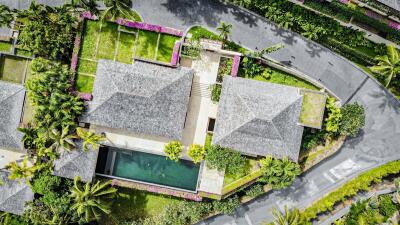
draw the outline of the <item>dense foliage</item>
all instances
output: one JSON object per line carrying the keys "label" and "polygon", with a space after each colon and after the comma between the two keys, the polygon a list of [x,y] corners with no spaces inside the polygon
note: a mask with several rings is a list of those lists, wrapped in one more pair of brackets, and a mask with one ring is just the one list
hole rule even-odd
{"label": "dense foliage", "polygon": [[225,173],[235,174],[237,173],[241,173],[242,171],[245,167],[246,163],[246,159],[238,152],[228,148],[224,148],[217,145],[212,145],[208,150],[207,148],[207,153],[205,158],[207,163],[206,162],[207,167],[221,171],[225,170]]}
{"label": "dense foliage", "polygon": [[4,5],[0,5],[0,27],[11,27],[11,22],[12,22],[14,18],[14,14],[13,13],[10,9],[10,8]]}
{"label": "dense foliage", "polygon": [[74,138],[74,133],[78,117],[82,112],[84,108],[83,103],[79,98],[71,93],[72,89],[72,75],[67,66],[40,58],[38,58],[32,61],[31,67],[32,75],[30,79],[26,81],[26,86],[30,102],[35,109],[33,119],[33,125],[21,130],[25,134],[24,139],[24,144],[26,148],[32,150],[41,157],[48,156],[46,157],[55,158],[60,148],[68,149],[74,145],[71,140]]}
{"label": "dense foliage", "polygon": [[255,184],[248,188],[245,192],[246,196],[248,196],[252,198],[254,198],[264,193],[263,185],[259,184]]}
{"label": "dense foliage", "polygon": [[327,211],[331,211],[336,203],[344,200],[355,195],[360,191],[368,191],[371,184],[381,182],[382,178],[386,177],[390,175],[397,174],[400,172],[400,161],[394,161],[368,171],[353,179],[346,183],[342,186],[311,205],[302,212],[302,216],[304,220],[309,221],[317,217],[318,214]]}
{"label": "dense foliage", "polygon": [[188,152],[188,154],[195,163],[198,163],[205,159],[204,158],[206,153],[206,152],[205,148],[202,146],[197,144],[193,144],[189,147]]}
{"label": "dense foliage", "polygon": [[268,184],[273,188],[278,189],[282,188],[287,187],[292,184],[295,179],[301,172],[300,166],[296,163],[293,162],[286,158],[286,157],[282,159],[278,159],[268,156],[265,158],[260,160],[261,168],[263,172],[262,176],[259,180]]}
{"label": "dense foliage", "polygon": [[168,143],[164,146],[164,151],[168,159],[175,161],[179,161],[180,156],[181,158],[181,153],[183,149],[183,145],[178,141],[172,141]]}
{"label": "dense foliage", "polygon": [[354,137],[358,134],[359,130],[365,125],[365,111],[363,107],[357,103],[353,103],[355,104],[348,104],[343,107],[342,106],[341,113],[342,115],[340,127],[340,134],[343,135]]}
{"label": "dense foliage", "polygon": [[399,88],[400,87],[399,83],[399,79],[398,75],[400,74],[400,52],[393,45],[389,45],[388,47],[387,45],[387,54],[385,55],[377,56],[375,59],[377,63],[376,65],[370,68],[373,72],[377,74],[378,78],[382,79],[383,80],[386,87],[388,87],[392,81],[393,79],[397,88]]}
{"label": "dense foliage", "polygon": [[53,59],[61,57],[68,58],[73,47],[73,39],[76,28],[77,22],[71,11],[72,9],[67,5],[54,8],[39,4],[32,0],[30,7],[26,10],[19,13],[19,17],[24,19],[25,23],[20,32],[18,40],[20,45],[24,48],[39,56],[48,57]]}
{"label": "dense foliage", "polygon": [[339,130],[342,117],[341,108],[340,109],[337,105],[336,107],[336,99],[329,97],[327,100],[326,109],[327,107],[328,117],[324,120],[326,121],[325,126],[326,131],[330,132],[331,133],[337,133]]}
{"label": "dense foliage", "polygon": [[217,83],[210,85],[211,91],[211,100],[215,103],[219,102],[222,89],[222,84]]}
{"label": "dense foliage", "polygon": [[98,143],[105,140],[105,137],[102,135],[98,135],[93,132],[89,130],[86,130],[82,128],[76,128],[77,136],[83,140],[83,149],[84,151],[88,151],[90,149],[96,150],[98,146]]}

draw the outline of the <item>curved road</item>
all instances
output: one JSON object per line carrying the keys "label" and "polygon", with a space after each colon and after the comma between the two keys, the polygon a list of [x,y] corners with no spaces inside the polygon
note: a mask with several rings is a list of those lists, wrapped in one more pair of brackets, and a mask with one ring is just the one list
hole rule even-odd
{"label": "curved road", "polygon": [[[215,0],[133,0],[133,8],[139,12],[146,22],[182,29],[186,29],[193,25],[202,25],[214,31],[221,20],[233,25],[232,32],[230,36],[232,40],[250,49],[262,49],[275,43],[285,43],[285,48],[273,53],[270,57],[304,73],[317,80],[337,95],[343,103],[350,102],[358,102],[364,105],[366,112],[366,124],[360,135],[356,138],[347,140],[342,148],[338,153],[322,162],[308,172],[299,177],[291,187],[283,190],[271,192],[239,207],[234,215],[230,216],[222,215],[214,217],[200,223],[217,225],[240,224],[258,225],[271,220],[271,210],[273,206],[281,209],[286,205],[302,208],[341,185],[342,183],[364,171],[389,161],[400,158],[400,104],[387,90],[357,67],[350,62],[323,47],[292,32],[278,28],[272,23],[243,9],[222,3]],[[25,8],[30,0],[0,0],[0,2],[14,8]],[[46,2],[54,4],[58,1],[63,2],[63,0],[38,0],[38,2]]]}
{"label": "curved road", "polygon": [[305,174],[298,178],[290,188],[272,192],[239,207],[234,215],[230,216],[222,215],[214,217],[200,223],[217,225],[230,224],[242,224],[257,225],[272,219],[271,212],[272,207],[282,208],[286,205],[298,207],[303,207],[318,199],[350,178],[358,175],[363,171],[392,160],[400,158],[400,104],[387,90],[357,67],[350,62],[325,48],[292,32],[278,28],[272,23],[245,10],[213,0],[134,0],[133,6],[142,16],[146,22],[184,29],[194,25],[202,25],[214,31],[221,20],[233,25],[232,31],[230,36],[232,40],[250,49],[261,49],[276,43],[284,43],[285,47],[269,56],[302,72],[317,80],[332,91],[344,102],[358,102],[364,105],[366,112],[366,126],[358,137],[348,140],[337,154],[321,163]]}

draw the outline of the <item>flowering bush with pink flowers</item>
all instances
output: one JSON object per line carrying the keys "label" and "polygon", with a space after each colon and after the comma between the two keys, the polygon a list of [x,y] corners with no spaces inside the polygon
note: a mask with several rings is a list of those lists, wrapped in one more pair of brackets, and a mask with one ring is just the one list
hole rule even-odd
{"label": "flowering bush with pink flowers", "polygon": [[179,52],[181,43],[180,41],[176,41],[174,46],[172,55],[170,64],[173,66],[176,66],[178,62],[179,58]]}
{"label": "flowering bush with pink flowers", "polygon": [[79,93],[78,94],[79,98],[85,101],[91,101],[93,97],[92,94],[88,93],[85,93],[81,92]]}
{"label": "flowering bush with pink flowers", "polygon": [[394,21],[389,21],[388,25],[392,28],[398,30],[400,30],[400,23],[398,23]]}
{"label": "flowering bush with pink flowers", "polygon": [[80,15],[80,18],[84,18],[94,20],[98,20],[98,17],[96,15],[92,15],[90,12],[86,11],[84,13],[83,11]]}
{"label": "flowering bush with pink flowers", "polygon": [[183,31],[178,30],[173,28],[158,26],[160,25],[155,25],[142,22],[130,21],[127,20],[122,18],[118,18],[115,22],[120,25],[124,25],[125,26],[142,30],[152,31],[154,32],[163,33],[180,37],[183,36]]}
{"label": "flowering bush with pink flowers", "polygon": [[231,72],[231,76],[236,77],[238,72],[240,61],[240,57],[239,55],[235,55],[233,59],[232,69]]}

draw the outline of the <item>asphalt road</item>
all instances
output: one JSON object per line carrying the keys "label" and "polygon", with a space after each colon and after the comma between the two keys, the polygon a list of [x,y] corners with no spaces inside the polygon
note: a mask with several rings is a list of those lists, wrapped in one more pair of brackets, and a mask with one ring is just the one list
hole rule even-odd
{"label": "asphalt road", "polygon": [[[211,30],[215,30],[221,20],[234,26],[233,27],[230,39],[250,49],[257,50],[278,43],[283,43],[285,48],[273,53],[270,57],[302,72],[317,80],[337,95],[344,102],[357,102],[365,106],[366,112],[366,124],[360,135],[356,138],[348,139],[340,151],[298,178],[292,186],[283,190],[271,192],[239,207],[234,215],[229,216],[223,215],[216,216],[200,223],[217,225],[240,224],[258,225],[271,220],[271,208],[276,207],[282,209],[286,205],[299,208],[304,207],[362,172],[392,160],[400,159],[400,103],[384,88],[376,81],[350,62],[325,48],[292,32],[278,28],[272,23],[245,10],[213,0],[133,0],[133,8],[139,12],[146,22],[182,29],[187,29],[194,25],[204,26]],[[15,8],[26,7],[28,0],[0,0],[0,4],[3,3]]]}

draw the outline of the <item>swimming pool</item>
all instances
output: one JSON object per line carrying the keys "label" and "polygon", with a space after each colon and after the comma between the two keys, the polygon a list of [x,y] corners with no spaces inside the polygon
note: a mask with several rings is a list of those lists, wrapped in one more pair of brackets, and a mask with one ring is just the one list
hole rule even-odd
{"label": "swimming pool", "polygon": [[98,174],[131,180],[182,189],[192,191],[196,191],[200,166],[190,161],[181,159],[178,162],[167,160],[165,156],[158,155],[142,152],[106,146],[100,147],[96,173]]}

